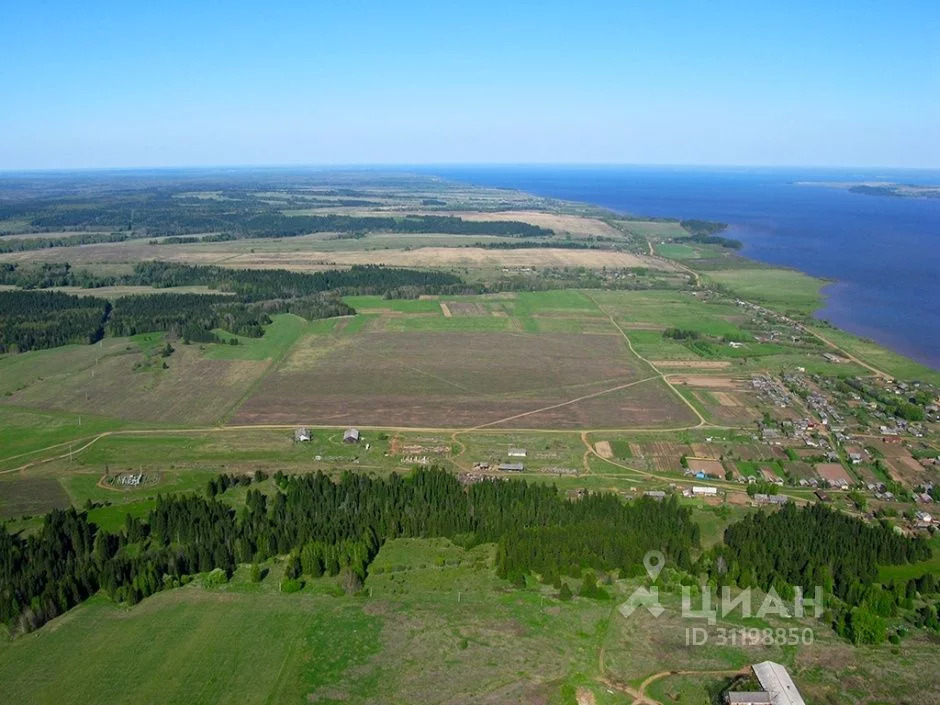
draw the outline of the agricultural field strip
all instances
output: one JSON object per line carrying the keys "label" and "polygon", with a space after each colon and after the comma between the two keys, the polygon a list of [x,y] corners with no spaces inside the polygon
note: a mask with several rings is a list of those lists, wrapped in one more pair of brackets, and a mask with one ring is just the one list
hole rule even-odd
{"label": "agricultural field strip", "polygon": [[538,413],[555,409],[570,405],[585,400],[597,397],[641,384],[658,378],[655,374],[648,377],[589,394],[566,401],[524,412],[500,419],[492,421],[469,428],[467,431],[473,431],[483,429],[495,425]]}
{"label": "agricultural field strip", "polygon": [[437,380],[469,394],[473,391],[465,386],[439,375],[432,373],[420,368],[406,363],[399,358],[392,355],[386,354],[374,348],[371,352],[404,368],[412,371],[429,378]]}
{"label": "agricultural field strip", "polygon": [[220,420],[230,419],[240,407],[261,385],[284,361],[291,350],[297,343],[302,338],[302,330],[297,333],[292,342],[281,349],[276,351],[272,357],[268,365],[256,379],[249,385],[244,394],[221,415]]}
{"label": "agricultural field strip", "polygon": [[640,360],[648,365],[656,374],[669,388],[675,395],[679,397],[688,408],[691,409],[700,422],[698,427],[711,425],[709,423],[693,404],[680,393],[660,370],[648,359],[636,352],[628,336],[621,326],[617,323],[613,315],[604,310],[596,300],[589,292],[584,293],[595,305],[598,309],[607,314],[611,324],[617,329],[626,342],[631,353]]}

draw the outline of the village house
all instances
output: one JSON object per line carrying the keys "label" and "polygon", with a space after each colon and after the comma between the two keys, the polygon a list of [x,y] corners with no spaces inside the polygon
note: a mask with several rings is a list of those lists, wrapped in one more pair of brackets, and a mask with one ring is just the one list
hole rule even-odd
{"label": "village house", "polygon": [[718,491],[716,487],[708,486],[692,486],[692,494],[702,496],[716,496]]}

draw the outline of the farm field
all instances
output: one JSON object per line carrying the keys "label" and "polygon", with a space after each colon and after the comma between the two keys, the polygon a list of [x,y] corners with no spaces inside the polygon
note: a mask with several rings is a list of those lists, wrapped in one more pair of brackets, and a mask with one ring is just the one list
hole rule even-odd
{"label": "farm field", "polygon": [[762,267],[709,271],[707,275],[709,278],[732,289],[741,296],[757,302],[775,306],[783,310],[793,310],[809,313],[821,306],[823,301],[820,291],[824,281],[794,270]]}
{"label": "farm field", "polygon": [[315,424],[352,424],[396,426],[436,426],[445,418],[453,428],[493,423],[506,418],[640,380],[639,370],[620,340],[613,336],[574,336],[563,334],[510,333],[458,330],[449,331],[365,332],[324,342],[312,336],[286,358],[282,367],[269,377],[260,393],[248,399],[233,419],[234,423],[254,423],[261,419],[285,423],[306,419]]}
{"label": "farm field", "polygon": [[[186,485],[185,472],[284,470],[292,472],[336,471],[350,461],[373,473],[405,469],[426,453],[391,453],[387,442],[373,438],[369,452],[323,440],[298,448],[289,441],[290,428],[300,425],[383,427],[407,437],[407,428],[449,429],[426,447],[450,445],[450,433],[473,428],[506,434],[514,429],[612,431],[595,439],[611,442],[612,461],[649,473],[676,473],[680,452],[630,453],[641,428],[669,432],[668,442],[688,443],[683,429],[701,424],[689,404],[715,426],[746,427],[767,411],[777,414],[748,390],[753,371],[817,364],[794,352],[744,360],[722,350],[723,358],[702,358],[685,343],[662,336],[665,327],[690,328],[710,336],[744,336],[745,314],[734,304],[702,300],[684,291],[557,290],[468,296],[428,296],[417,299],[387,299],[377,296],[347,297],[357,316],[308,322],[292,315],[277,315],[262,339],[239,337],[239,345],[177,345],[165,368],[151,362],[165,339],[159,333],[0,357],[1,471],[66,453],[71,442],[81,447],[102,432],[165,428],[172,433],[108,436],[75,454],[29,470],[30,475],[88,474],[91,494],[76,492],[74,484],[63,484],[66,497],[123,503],[131,496],[93,486],[107,469],[161,472],[168,489]],[[507,441],[464,433],[465,454],[430,454],[427,461],[466,471],[473,462],[496,459]],[[575,437],[568,449],[527,463],[526,474],[585,468],[584,445]],[[0,512],[10,517],[61,504],[63,496],[49,484],[34,505],[11,499]],[[223,423],[234,429],[227,434],[180,434],[175,431]],[[787,469],[794,478],[814,478],[810,464],[789,462]],[[601,462],[601,474],[620,475],[624,470],[592,456],[587,463]],[[278,430],[234,430],[238,425],[285,425]],[[855,368],[819,360],[819,367],[846,370]],[[554,474],[567,487],[579,480]],[[775,460],[740,454],[740,460]],[[581,482],[604,483],[580,473]],[[634,431],[625,440],[616,429]]]}
{"label": "farm field", "polygon": [[139,240],[72,247],[53,247],[25,252],[0,253],[0,262],[60,262],[67,260],[77,265],[114,265],[155,260],[196,264],[217,264],[238,268],[278,268],[299,271],[314,271],[357,264],[378,264],[407,267],[458,267],[481,268],[518,267],[586,267],[592,269],[642,267],[670,272],[680,271],[670,260],[622,251],[542,247],[522,249],[487,249],[476,244],[506,242],[507,239],[482,236],[452,236],[444,235],[396,237],[374,236],[363,241],[325,241],[319,236],[260,240],[246,239],[233,242],[153,245]]}

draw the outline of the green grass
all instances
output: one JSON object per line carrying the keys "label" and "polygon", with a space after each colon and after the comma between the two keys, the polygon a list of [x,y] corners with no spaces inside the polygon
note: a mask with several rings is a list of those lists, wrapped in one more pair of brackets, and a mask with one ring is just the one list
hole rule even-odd
{"label": "green grass", "polygon": [[655,253],[663,257],[674,259],[692,259],[699,256],[699,249],[686,244],[676,243],[663,243],[655,246]]}
{"label": "green grass", "polygon": [[302,703],[308,694],[326,690],[338,682],[360,702],[370,699],[382,686],[377,673],[370,678],[346,673],[369,659],[380,647],[379,632],[382,620],[364,613],[357,604],[306,595],[255,595],[205,590],[194,586],[159,594],[131,610],[121,609],[101,599],[93,599],[35,635],[0,645],[0,682],[4,682],[4,700],[20,703],[71,702],[88,704],[122,702],[147,703]]}
{"label": "green grass", "polygon": [[631,449],[628,441],[620,439],[608,441],[615,458],[618,459],[629,459],[633,457]]}
{"label": "green grass", "polygon": [[443,317],[438,297],[417,299],[385,299],[380,296],[346,296],[343,300],[358,311],[381,310],[389,310],[402,313],[435,313]]}
{"label": "green grass", "polygon": [[940,535],[935,535],[930,541],[932,552],[931,558],[924,561],[908,564],[879,566],[878,579],[883,582],[894,581],[906,581],[929,573],[940,574]]}
{"label": "green grass", "polygon": [[144,499],[138,501],[94,508],[88,511],[88,519],[106,531],[115,533],[124,528],[126,515],[130,514],[133,518],[145,519],[151,510],[155,507],[156,503],[154,499]]}
{"label": "green grass", "polygon": [[618,222],[629,231],[644,237],[648,236],[665,237],[688,237],[689,233],[680,226],[679,222],[666,222],[634,220],[627,220]]}
{"label": "green grass", "polygon": [[732,303],[713,303],[700,301],[688,293],[676,291],[655,291],[617,292],[608,291],[592,292],[593,296],[608,313],[613,313],[617,321],[623,325],[642,324],[663,328],[674,327],[697,331],[702,334],[714,336],[743,336],[738,324],[742,317],[740,309]]}
{"label": "green grass", "polygon": [[[529,580],[526,589],[514,589],[493,574],[494,547],[489,543],[467,550],[445,539],[398,539],[385,542],[359,596],[342,596],[333,578],[307,579],[300,593],[278,593],[284,564],[277,560],[264,565],[271,572],[259,583],[250,583],[243,565],[228,583],[210,587],[199,576],[188,586],[159,593],[128,609],[97,596],[31,634],[0,643],[0,677],[5,702],[148,703],[344,703],[537,702],[572,705],[577,686],[592,692],[600,703],[628,703],[633,701],[599,681],[598,662],[603,648],[605,674],[634,686],[656,671],[734,669],[766,658],[795,666],[794,676],[809,702],[843,702],[826,696],[841,684],[856,685],[877,674],[868,689],[880,701],[889,701],[892,688],[922,693],[924,703],[936,699],[933,678],[935,646],[910,636],[900,657],[891,647],[856,648],[834,638],[826,626],[812,621],[743,618],[737,613],[720,619],[716,628],[811,626],[819,645],[783,649],[772,646],[685,646],[687,627],[708,625],[682,617],[676,576],[661,577],[660,600],[666,611],[656,618],[641,609],[626,619],[613,608],[639,585],[638,581],[619,581],[605,587],[613,599],[557,601],[554,588]],[[648,690],[668,702],[693,702],[722,678],[718,676],[691,678],[670,676]],[[710,510],[693,510],[707,544],[744,509],[733,506],[726,517]]]}
{"label": "green grass", "polygon": [[[812,328],[847,352],[857,357],[863,361],[893,376],[904,379],[928,381],[940,386],[940,373],[912,360],[870,341],[865,340],[846,332],[834,328],[819,326],[813,326]],[[838,368],[847,368],[846,364],[839,364]],[[866,369],[865,374],[871,374]]]}
{"label": "green grass", "polygon": [[797,311],[803,313],[810,313],[822,306],[823,300],[820,290],[825,285],[824,281],[795,270],[770,268],[758,268],[709,271],[707,277],[729,288],[741,297],[757,302],[761,302],[784,311]]}
{"label": "green grass", "polygon": [[515,314],[523,316],[556,311],[563,311],[567,312],[585,310],[594,315],[598,315],[597,309],[593,302],[582,292],[577,290],[550,290],[552,291],[528,292],[519,292],[511,302],[512,309]]}
{"label": "green grass", "polygon": [[[125,511],[134,511],[119,508],[147,501],[160,493],[167,494],[191,491],[203,491],[208,481],[219,473],[206,470],[158,470],[159,481],[154,484],[146,484],[140,487],[124,489],[110,489],[97,485],[101,477],[97,472],[77,471],[60,476],[60,482],[74,506],[83,507],[87,499],[96,502],[111,502],[112,506],[98,510],[104,517],[116,511],[122,521]],[[123,468],[119,469],[111,467],[112,474],[125,471],[136,471],[136,468]]]}
{"label": "green grass", "polygon": [[0,405],[0,469],[18,467],[46,454],[35,454],[40,450],[53,445],[64,444],[56,453],[68,453],[68,442],[91,437],[103,431],[113,430],[129,425],[119,420],[89,415],[72,414],[65,412],[50,412]]}
{"label": "green grass", "polygon": [[264,334],[261,338],[252,338],[241,336],[235,336],[220,329],[213,332],[225,342],[236,337],[239,345],[219,344],[211,345],[206,352],[206,357],[222,360],[255,360],[276,359],[283,355],[298,339],[308,326],[307,320],[292,314],[279,314],[272,317],[272,323],[266,327]]}
{"label": "green grass", "polygon": [[511,326],[510,319],[492,316],[455,316],[450,318],[421,316],[423,317],[412,317],[390,318],[385,320],[385,330],[393,332],[442,331],[509,331]]}

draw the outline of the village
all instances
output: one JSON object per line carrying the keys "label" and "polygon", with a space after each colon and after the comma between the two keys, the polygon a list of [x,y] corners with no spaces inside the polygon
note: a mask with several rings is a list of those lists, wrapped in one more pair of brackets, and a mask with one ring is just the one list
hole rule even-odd
{"label": "village", "polygon": [[[699,435],[695,440],[666,440],[670,434],[657,433],[658,440],[624,432],[622,440],[598,438],[590,445],[591,457],[635,470],[639,481],[627,494],[661,500],[671,493],[712,504],[728,502],[770,507],[793,501],[833,503],[871,518],[892,517],[909,531],[934,530],[938,522],[932,506],[940,497],[940,458],[927,436],[934,437],[938,420],[937,389],[930,384],[898,382],[891,379],[831,378],[797,367],[778,373],[756,373],[740,386],[761,416],[750,428]],[[440,434],[403,438],[398,434],[351,427],[327,434],[330,442],[311,457],[316,463],[348,463],[361,467],[370,452],[403,468],[441,466],[455,468],[462,482],[471,483],[502,476],[530,476],[581,479],[592,470],[577,460],[578,446],[557,442],[550,448],[532,434],[530,445],[512,443],[513,434],[482,438],[469,450]],[[308,427],[297,427],[293,437],[297,444],[309,443],[314,435]],[[902,418],[900,404],[923,410],[923,418]]]}

